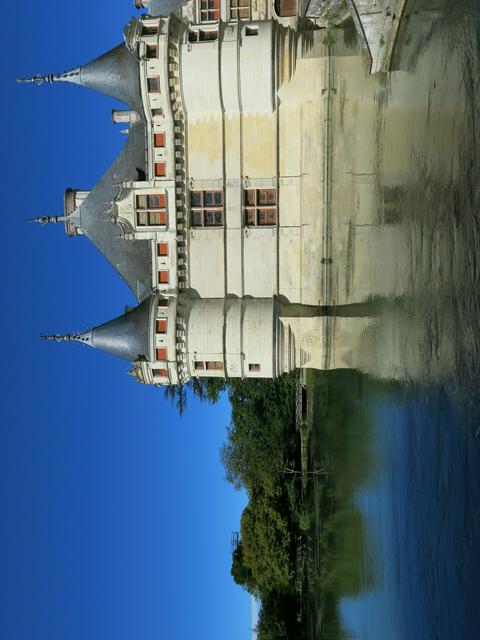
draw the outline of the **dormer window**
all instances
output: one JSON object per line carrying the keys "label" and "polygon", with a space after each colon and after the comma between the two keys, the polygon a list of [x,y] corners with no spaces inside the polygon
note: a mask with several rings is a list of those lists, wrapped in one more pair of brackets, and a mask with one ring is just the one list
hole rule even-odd
{"label": "dormer window", "polygon": [[158,24],[145,24],[144,22],[142,29],[142,34],[145,35],[154,35],[158,34],[158,28],[159,30]]}
{"label": "dormer window", "polygon": [[219,17],[219,0],[200,0],[200,22],[218,21]]}
{"label": "dormer window", "polygon": [[230,20],[247,19],[247,20],[251,19],[251,0],[230,0]]}
{"label": "dormer window", "polygon": [[140,194],[136,196],[136,216],[137,226],[141,227],[152,226],[166,226],[167,221],[166,202],[165,194]]}

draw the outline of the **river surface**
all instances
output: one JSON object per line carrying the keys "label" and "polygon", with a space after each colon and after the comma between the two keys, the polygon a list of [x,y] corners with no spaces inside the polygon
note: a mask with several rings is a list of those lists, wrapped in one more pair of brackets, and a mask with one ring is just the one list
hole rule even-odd
{"label": "river surface", "polygon": [[[394,71],[379,83],[376,117],[379,212],[397,234],[399,251],[376,257],[394,284],[393,295],[379,301],[379,318],[365,338],[360,365],[365,379],[378,382],[364,384],[356,406],[370,424],[371,457],[376,460],[368,481],[353,493],[352,499],[363,518],[368,551],[363,562],[365,588],[360,593],[342,598],[340,607],[343,623],[353,637],[384,640],[480,639],[480,310],[479,267],[480,263],[479,82],[480,1],[410,1],[394,58]],[[379,268],[379,294],[383,275]]]}

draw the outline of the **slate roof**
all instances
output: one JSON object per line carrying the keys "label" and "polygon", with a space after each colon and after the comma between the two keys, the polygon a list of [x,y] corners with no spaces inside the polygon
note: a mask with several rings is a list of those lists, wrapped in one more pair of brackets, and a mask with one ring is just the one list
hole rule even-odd
{"label": "slate roof", "polygon": [[176,12],[183,3],[179,0],[151,0],[149,7],[149,13],[153,16],[167,16],[171,14]]}
{"label": "slate roof", "polygon": [[80,84],[103,93],[121,101],[135,109],[139,114],[143,114],[143,108],[140,87],[139,65],[136,53],[132,52],[123,43],[113,49],[80,68]]}
{"label": "slate roof", "polygon": [[107,211],[109,203],[114,200],[119,191],[118,183],[138,179],[138,169],[145,172],[145,126],[143,121],[139,121],[131,127],[125,147],[95,188],[80,205],[74,216],[79,222],[82,231],[114,267],[130,288],[138,300],[143,300],[151,291],[152,270],[150,244],[148,240],[125,240],[120,237],[122,232],[120,228],[113,220]]}
{"label": "slate roof", "polygon": [[157,300],[156,296],[152,295],[145,299],[139,306],[112,320],[80,335],[77,339],[95,348],[100,349],[125,360],[133,362],[143,359],[153,361],[152,326],[152,320]]}

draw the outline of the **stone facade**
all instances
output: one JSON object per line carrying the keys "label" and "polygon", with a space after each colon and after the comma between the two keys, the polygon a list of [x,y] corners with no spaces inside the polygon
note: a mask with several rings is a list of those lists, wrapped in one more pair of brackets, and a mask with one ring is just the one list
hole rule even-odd
{"label": "stone facade", "polygon": [[[149,312],[128,316],[80,335],[69,337],[133,360],[136,379],[153,384],[180,384],[193,377],[274,377],[298,367],[333,368],[355,366],[354,348],[368,323],[364,318],[339,318],[331,313],[331,305],[353,302],[350,295],[332,288],[325,266],[331,259],[329,196],[329,113],[332,88],[329,75],[331,62],[324,31],[308,20],[277,14],[292,11],[291,5],[263,1],[191,2],[179,6],[176,14],[167,17],[154,15],[154,2],[137,3],[152,12],[130,22],[125,29],[123,50],[118,48],[87,66],[61,76],[34,77],[33,82],[73,81],[124,99],[129,109],[113,111],[112,121],[128,128],[129,140],[121,157],[94,191],[66,190],[64,220],[68,235],[86,235],[96,244],[130,286],[142,306],[149,299]],[[130,79],[133,74],[131,57],[124,63],[125,51],[136,60],[135,81],[130,82],[115,65],[128,65]],[[347,231],[337,239],[340,255],[347,242]],[[105,211],[97,210],[107,193],[109,201]],[[136,340],[135,331],[148,335],[148,340]]]}

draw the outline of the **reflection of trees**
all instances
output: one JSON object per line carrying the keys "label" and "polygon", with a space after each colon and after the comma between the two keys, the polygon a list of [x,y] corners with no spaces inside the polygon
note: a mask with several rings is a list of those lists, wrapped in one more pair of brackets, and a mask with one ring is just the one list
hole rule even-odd
{"label": "reflection of trees", "polygon": [[372,472],[371,429],[366,415],[361,409],[359,401],[366,379],[354,371],[335,371],[327,373],[309,372],[310,415],[312,423],[311,462],[312,466],[332,468],[332,473],[314,482],[310,498],[314,506],[313,536],[317,544],[316,560],[313,578],[317,586],[314,608],[321,622],[322,637],[333,638],[343,637],[338,611],[339,598],[356,595],[363,589],[372,587],[372,576],[364,574],[367,563],[363,520],[353,501],[354,493],[368,483]]}
{"label": "reflection of trees", "polygon": [[[307,481],[302,484],[300,435],[296,428],[295,400],[298,375],[294,373],[272,380],[196,381],[190,388],[196,396],[208,401],[215,401],[222,390],[228,392],[232,408],[232,420],[221,454],[227,480],[237,488],[244,488],[250,497],[241,519],[241,541],[232,555],[232,577],[239,585],[262,600],[258,629],[259,640],[276,640],[319,637],[334,639],[344,638],[338,614],[338,604],[341,597],[358,593],[366,585],[362,569],[365,559],[362,518],[352,502],[352,494],[369,480],[371,469],[369,426],[365,417],[357,407],[362,379],[355,371],[308,372],[308,416],[310,439]],[[184,406],[186,388],[169,392],[173,400]]]}

